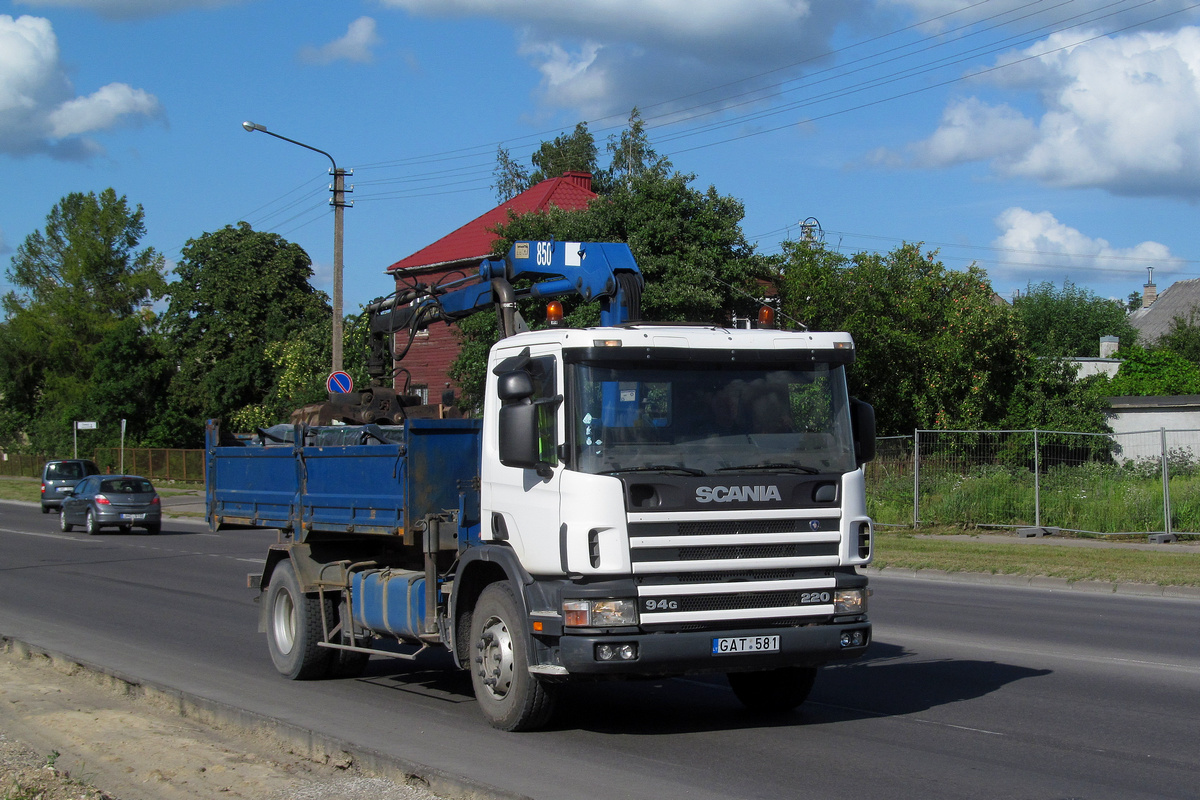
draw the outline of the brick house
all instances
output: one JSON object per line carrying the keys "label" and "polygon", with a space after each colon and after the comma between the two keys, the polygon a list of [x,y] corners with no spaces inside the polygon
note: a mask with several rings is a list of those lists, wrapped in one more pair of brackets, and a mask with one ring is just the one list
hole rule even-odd
{"label": "brick house", "polygon": [[[562,176],[542,181],[413,254],[389,266],[386,271],[394,277],[398,288],[415,281],[425,284],[436,284],[445,279],[453,280],[474,273],[480,261],[490,256],[493,243],[499,237],[491,230],[508,220],[510,212],[519,215],[546,211],[551,206],[569,210],[583,209],[598,195],[591,190],[592,174],[581,172],[566,172]],[[436,324],[417,335],[401,365],[411,374],[410,393],[422,395],[426,403],[438,404],[452,387],[448,369],[459,351],[458,333],[449,325]],[[397,389],[404,382],[401,375]]]}

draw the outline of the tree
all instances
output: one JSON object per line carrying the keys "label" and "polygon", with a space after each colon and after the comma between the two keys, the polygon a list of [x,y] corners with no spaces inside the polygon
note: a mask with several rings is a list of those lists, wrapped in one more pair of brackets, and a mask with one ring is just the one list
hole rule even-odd
{"label": "tree", "polygon": [[[254,231],[248,223],[241,222],[187,241],[176,269],[177,281],[171,284],[171,300],[161,326],[179,366],[172,385],[172,396],[179,408],[197,424],[210,417],[226,417],[243,408],[260,405],[274,393],[278,394],[284,364],[278,356],[272,358],[271,345],[289,341],[324,324],[327,333],[330,312],[326,296],[307,283],[312,276],[311,261],[303,249],[275,234]],[[313,354],[329,361],[328,332],[322,350]]]}
{"label": "tree", "polygon": [[[529,176],[529,185],[534,185],[546,179],[559,177],[566,171],[579,171],[593,174],[594,178],[599,177],[597,158],[597,149],[594,138],[588,129],[586,122],[579,122],[571,134],[558,136],[552,141],[542,142],[539,148],[531,157],[534,170]],[[599,193],[604,187],[593,181],[593,189]]]}
{"label": "tree", "polygon": [[497,147],[497,162],[493,174],[494,182],[491,187],[496,193],[497,202],[502,203],[511,199],[531,186],[529,171],[523,166],[512,158],[508,150],[502,146]]}
{"label": "tree", "polygon": [[1009,306],[997,302],[985,273],[974,265],[963,272],[948,271],[933,252],[923,253],[919,244],[904,244],[887,254],[858,253],[851,258],[810,242],[786,242],[779,265],[783,317],[800,321],[813,330],[848,331],[855,341],[856,359],[848,374],[852,393],[874,405],[881,434],[905,434],[917,428],[972,428],[993,425],[1004,417],[1008,395],[1027,370],[1028,354],[1021,351],[1017,327]]}
{"label": "tree", "polygon": [[1047,357],[1094,357],[1099,355],[1099,341],[1102,336],[1117,336],[1123,344],[1133,345],[1137,340],[1138,332],[1128,321],[1124,304],[1118,301],[1100,298],[1091,291],[1066,281],[1061,290],[1049,281],[1029,286],[1025,295],[1014,299],[1013,308],[1030,346],[1036,355]]}
{"label": "tree", "polygon": [[610,137],[606,147],[610,155],[611,161],[606,177],[610,184],[626,183],[647,171],[651,171],[666,175],[670,170],[671,164],[667,158],[659,155],[651,145],[639,110],[635,107],[630,114],[627,128],[621,132],[620,137]]}
{"label": "tree", "polygon": [[1164,348],[1178,354],[1193,363],[1200,365],[1200,327],[1197,323],[1197,314],[1194,309],[1187,318],[1180,316],[1174,317],[1168,331],[1160,337],[1156,343],[1156,348]]}
{"label": "tree", "polygon": [[[713,186],[704,192],[690,187],[694,176],[670,172],[670,162],[654,156],[652,168],[627,176],[584,210],[565,211],[554,207],[543,213],[514,217],[496,230],[501,236],[493,245],[493,256],[503,256],[516,240],[627,241],[647,283],[642,298],[642,318],[647,320],[727,323],[731,312],[745,316],[756,313],[762,262],[754,256],[740,229],[744,208],[738,200],[718,194]],[[449,374],[463,388],[463,404],[470,408],[479,402],[488,348],[498,339],[493,314],[479,314],[458,323],[462,346]],[[565,296],[566,324],[581,327],[599,322],[598,304]],[[524,312],[528,320],[536,316],[528,302]]]}
{"label": "tree", "polygon": [[[44,452],[68,452],[73,420],[98,418],[109,422],[105,405],[95,395],[96,379],[109,379],[99,371],[135,373],[154,346],[150,341],[153,316],[147,307],[165,292],[165,259],[152,248],[138,248],[145,231],[143,207],[133,208],[111,188],[96,194],[71,193],[52,208],[43,231],[32,232],[18,249],[6,274],[16,288],[2,298],[6,316],[0,341],[0,414],[13,438],[28,437],[31,448]],[[164,394],[164,382],[148,382],[135,390],[152,404]],[[115,342],[131,336],[146,339],[139,350],[114,347]],[[115,437],[116,425],[105,425],[92,441],[95,445]]]}
{"label": "tree", "polygon": [[1120,350],[1122,362],[1115,377],[1109,382],[1108,393],[1115,396],[1162,396],[1200,394],[1200,366],[1171,350],[1163,348],[1151,350],[1135,346]]}

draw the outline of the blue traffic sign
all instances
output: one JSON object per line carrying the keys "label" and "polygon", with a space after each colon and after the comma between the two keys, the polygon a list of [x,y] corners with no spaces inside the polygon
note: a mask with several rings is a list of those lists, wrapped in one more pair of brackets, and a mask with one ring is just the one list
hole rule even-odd
{"label": "blue traffic sign", "polygon": [[327,391],[331,393],[348,393],[353,391],[353,380],[347,372],[343,371],[336,371],[331,373],[327,380]]}

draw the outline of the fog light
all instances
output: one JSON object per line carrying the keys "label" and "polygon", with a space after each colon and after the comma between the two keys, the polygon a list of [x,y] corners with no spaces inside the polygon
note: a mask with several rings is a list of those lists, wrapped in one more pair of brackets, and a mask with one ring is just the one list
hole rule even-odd
{"label": "fog light", "polygon": [[865,643],[865,635],[863,631],[859,630],[853,631],[842,631],[840,638],[840,643],[842,647],[862,647]]}
{"label": "fog light", "polygon": [[636,643],[602,643],[595,646],[594,653],[597,661],[632,661],[637,659],[638,649]]}

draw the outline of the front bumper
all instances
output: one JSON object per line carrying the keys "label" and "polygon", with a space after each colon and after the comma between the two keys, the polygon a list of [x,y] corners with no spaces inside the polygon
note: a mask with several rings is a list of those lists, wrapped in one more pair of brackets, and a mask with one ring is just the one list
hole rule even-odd
{"label": "front bumper", "polygon": [[[562,666],[571,674],[615,675],[669,675],[691,673],[753,671],[796,666],[819,666],[834,660],[858,658],[866,650],[871,638],[871,624],[867,621],[839,624],[834,623],[791,628],[771,627],[748,630],[657,633],[643,633],[596,635],[563,635],[559,641],[559,656]],[[769,636],[780,636],[780,649],[776,652],[766,652],[713,655],[714,638]],[[638,658],[628,661],[600,661],[595,657],[596,644],[628,643],[637,644]],[[841,642],[843,632],[862,631],[863,645],[842,647]]]}

